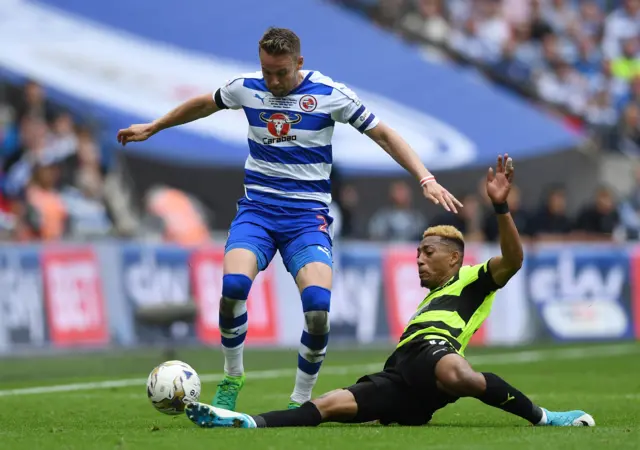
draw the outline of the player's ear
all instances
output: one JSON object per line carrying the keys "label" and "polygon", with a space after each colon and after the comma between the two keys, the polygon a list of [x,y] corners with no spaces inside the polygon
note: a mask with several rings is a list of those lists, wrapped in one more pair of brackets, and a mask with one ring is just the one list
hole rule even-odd
{"label": "player's ear", "polygon": [[462,255],[461,253],[457,251],[453,251],[450,255],[449,262],[450,267],[455,267],[456,265],[460,265],[462,261]]}
{"label": "player's ear", "polygon": [[297,56],[296,67],[297,70],[301,70],[303,66],[304,61],[304,57],[302,56]]}

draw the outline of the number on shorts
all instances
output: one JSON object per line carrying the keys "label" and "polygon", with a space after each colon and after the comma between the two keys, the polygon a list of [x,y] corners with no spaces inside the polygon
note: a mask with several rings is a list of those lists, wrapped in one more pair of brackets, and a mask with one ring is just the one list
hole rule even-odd
{"label": "number on shorts", "polygon": [[321,220],[322,224],[319,226],[319,230],[323,232],[327,232],[328,223],[327,222],[326,217],[321,215],[317,215],[316,217]]}

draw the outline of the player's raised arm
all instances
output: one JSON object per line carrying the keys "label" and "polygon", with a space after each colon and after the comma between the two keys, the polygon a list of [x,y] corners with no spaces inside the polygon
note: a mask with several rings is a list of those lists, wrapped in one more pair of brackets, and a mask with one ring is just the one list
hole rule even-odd
{"label": "player's raised arm", "polygon": [[517,228],[509,212],[507,200],[511,187],[514,174],[512,159],[507,154],[498,156],[495,175],[492,168],[489,168],[487,176],[487,193],[493,204],[497,216],[501,255],[490,259],[489,268],[494,281],[500,286],[504,286],[512,276],[516,274],[522,266],[523,260],[523,248]]}
{"label": "player's raised arm", "polygon": [[464,206],[444,188],[436,182],[435,178],[426,168],[412,147],[394,130],[381,122],[378,125],[364,132],[390,155],[399,164],[420,181],[425,196],[436,204],[440,204],[448,211],[458,212],[456,206]]}
{"label": "player's raised arm", "polygon": [[220,110],[221,109],[216,102],[212,93],[197,96],[190,99],[178,106],[160,118],[150,123],[142,124],[135,124],[125,129],[118,130],[117,139],[123,146],[130,142],[137,142],[145,140],[162,130],[194,121],[208,116]]}

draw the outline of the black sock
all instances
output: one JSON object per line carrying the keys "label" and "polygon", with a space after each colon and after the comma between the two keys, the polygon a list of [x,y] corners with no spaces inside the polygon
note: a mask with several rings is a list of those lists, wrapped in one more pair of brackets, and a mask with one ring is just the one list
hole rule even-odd
{"label": "black sock", "polygon": [[313,402],[306,402],[298,408],[289,410],[274,411],[262,414],[256,416],[252,416],[259,428],[266,427],[285,427],[318,426],[322,421],[321,414]]}
{"label": "black sock", "polygon": [[477,398],[486,404],[490,405],[516,415],[534,424],[538,424],[542,418],[543,414],[541,408],[536,405],[525,395],[510,385],[500,377],[492,373],[483,373],[486,381],[486,392]]}

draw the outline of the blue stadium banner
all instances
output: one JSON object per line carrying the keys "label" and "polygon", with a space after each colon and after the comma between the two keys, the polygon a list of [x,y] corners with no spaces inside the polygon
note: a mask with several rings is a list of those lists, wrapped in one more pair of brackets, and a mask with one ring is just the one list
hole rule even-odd
{"label": "blue stadium banner", "polygon": [[528,253],[525,267],[527,272],[526,282],[528,295],[532,306],[537,315],[541,332],[557,341],[604,340],[629,339],[633,338],[633,325],[631,311],[630,272],[630,261],[628,250],[622,247],[582,246],[581,245],[543,248]]}
{"label": "blue stadium banner", "polygon": [[352,342],[367,343],[383,339],[388,339],[388,328],[385,317],[386,313],[383,294],[382,251],[380,247],[356,244],[347,246],[337,245],[334,249],[334,280],[332,292],[331,319],[331,340],[347,340]]}
{"label": "blue stadium banner", "polygon": [[19,348],[23,346],[37,347],[44,345],[47,340],[44,309],[44,301],[40,251],[36,248],[23,246],[3,246],[0,250],[0,353],[3,349]]}
{"label": "blue stadium banner", "polygon": [[157,342],[163,337],[189,338],[195,336],[194,327],[190,324],[184,324],[178,325],[171,330],[163,330],[142,320],[137,316],[143,308],[184,305],[192,301],[189,265],[190,252],[179,247],[163,246],[150,246],[129,244],[122,247],[122,291],[136,316],[134,320],[137,335],[141,342]]}

